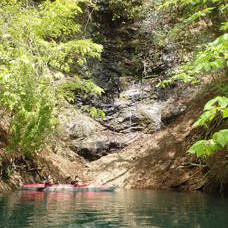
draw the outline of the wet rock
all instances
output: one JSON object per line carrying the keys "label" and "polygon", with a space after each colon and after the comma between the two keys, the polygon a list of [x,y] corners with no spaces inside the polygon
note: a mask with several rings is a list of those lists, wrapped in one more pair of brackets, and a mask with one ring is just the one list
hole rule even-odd
{"label": "wet rock", "polygon": [[60,119],[62,128],[61,127],[62,132],[61,134],[63,137],[72,139],[86,137],[90,135],[99,130],[103,130],[103,127],[85,114],[83,114],[75,109],[73,106],[67,104],[64,109],[63,113],[60,115]]}
{"label": "wet rock", "polygon": [[[72,152],[79,155],[90,161],[95,160],[99,158],[108,154],[116,152],[128,145],[138,135],[133,133],[124,134],[109,130],[85,114],[84,114],[79,111],[75,111],[74,107],[68,105],[63,113],[60,118],[61,124],[61,128],[62,132],[60,138],[65,142],[66,146],[68,145],[71,151],[71,152],[67,151],[66,157],[69,157]],[[64,153],[56,147],[57,153],[58,154],[64,155]]]}
{"label": "wet rock", "polygon": [[109,104],[100,106],[106,114],[106,116],[102,122],[99,122],[107,128],[112,131],[126,134],[134,132],[148,133],[152,133],[160,128],[161,122],[161,103],[154,100],[154,94],[151,94],[151,86],[149,82],[144,84],[140,83],[131,84],[127,86],[125,81],[124,91],[120,95],[120,96],[114,99],[113,102],[109,102]]}
{"label": "wet rock", "polygon": [[185,107],[175,103],[174,100],[170,101],[161,92],[156,86],[159,81],[166,77],[166,72],[174,66],[178,58],[173,45],[162,43],[157,44],[155,30],[159,30],[161,25],[159,16],[152,12],[146,18],[139,22],[131,22],[120,26],[115,24],[107,13],[101,9],[94,14],[94,19],[99,26],[93,30],[99,29],[99,36],[92,37],[99,43],[102,43],[104,50],[102,54],[102,61],[96,64],[93,68],[91,75],[93,81],[103,88],[105,92],[104,96],[98,99],[89,97],[85,99],[76,97],[76,104],[79,109],[85,105],[94,106],[103,110],[106,116],[103,120],[100,119],[94,120],[85,114],[78,111],[73,117],[73,108],[67,108],[66,114],[62,119],[62,125],[64,128],[63,138],[68,141],[71,151],[89,160],[95,160],[105,155],[119,151],[136,138],[146,134],[152,134],[184,112]]}
{"label": "wet rock", "polygon": [[130,142],[129,137],[123,136],[125,135],[120,135],[118,136],[113,134],[107,135],[107,132],[103,132],[105,133],[91,135],[91,136],[85,139],[72,141],[71,148],[71,149],[75,151],[81,156],[90,161],[96,160],[105,155],[116,152],[125,147]]}
{"label": "wet rock", "polygon": [[170,123],[174,120],[179,116],[183,114],[184,114],[185,111],[187,107],[186,106],[179,103],[173,99],[166,100],[168,101],[163,102],[163,105],[161,117],[163,124],[166,125]]}

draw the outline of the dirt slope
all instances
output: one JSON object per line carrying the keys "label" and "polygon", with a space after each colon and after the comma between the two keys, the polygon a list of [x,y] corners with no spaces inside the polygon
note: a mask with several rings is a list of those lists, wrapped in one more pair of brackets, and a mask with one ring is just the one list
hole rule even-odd
{"label": "dirt slope", "polygon": [[130,188],[143,188],[166,189],[189,190],[199,189],[204,185],[206,181],[203,168],[198,166],[195,157],[188,155],[187,150],[192,143],[199,137],[200,131],[192,128],[192,125],[200,114],[203,106],[213,94],[208,94],[205,90],[202,94],[195,96],[198,97],[185,102],[187,109],[184,115],[183,115],[177,119],[166,128],[161,131],[151,135],[143,137],[128,146],[118,153],[106,156],[97,161],[90,163],[90,167],[88,173],[91,179],[95,179],[99,183],[110,183],[115,184],[121,187]]}
{"label": "dirt slope", "polygon": [[54,180],[64,183],[78,175],[86,181],[115,184],[120,187],[131,188],[144,188],[163,189],[186,190],[192,190],[201,189],[205,184],[207,180],[204,167],[198,165],[198,160],[193,156],[188,155],[187,150],[202,134],[202,130],[193,129],[192,125],[202,112],[202,108],[209,99],[218,95],[207,87],[204,89],[201,88],[197,91],[202,91],[199,95],[196,90],[181,103],[187,107],[185,113],[177,118],[162,130],[150,135],[145,135],[130,144],[119,152],[114,154],[107,155],[96,161],[90,162],[85,160],[72,151],[69,142],[64,140],[56,141],[55,146],[46,146],[44,150],[40,153],[35,155],[31,160],[25,160],[19,155],[6,153],[7,132],[1,123],[1,139],[2,143],[0,149],[0,191],[14,190],[20,186],[23,182],[41,182],[49,172],[53,176]]}

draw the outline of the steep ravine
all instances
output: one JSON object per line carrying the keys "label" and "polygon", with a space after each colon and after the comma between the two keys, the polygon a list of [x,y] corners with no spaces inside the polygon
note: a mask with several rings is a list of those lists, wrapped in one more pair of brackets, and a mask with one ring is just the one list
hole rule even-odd
{"label": "steep ravine", "polygon": [[[23,182],[40,182],[47,173],[51,173],[56,181],[64,182],[72,178],[78,173],[83,179],[89,182],[115,184],[120,187],[129,188],[144,188],[161,189],[184,190],[198,190],[204,188],[208,181],[205,168],[201,166],[195,157],[188,155],[186,151],[193,142],[199,137],[202,132],[192,128],[192,124],[201,113],[202,107],[210,97],[214,96],[215,92],[208,90],[207,86],[199,95],[197,87],[192,91],[191,96],[187,96],[182,104],[186,106],[185,113],[174,120],[165,128],[153,134],[142,135],[117,153],[111,154],[92,162],[87,161],[76,154],[72,148],[72,143],[70,134],[67,130],[71,129],[66,126],[68,122],[62,122],[65,128],[64,132],[53,141],[52,146],[46,146],[42,152],[34,156],[33,161],[23,161],[19,155],[7,154],[3,153],[4,147],[1,148],[1,172],[0,191],[14,190],[20,186]],[[85,126],[79,123],[90,123],[94,127],[97,123],[84,115],[78,113],[74,118],[76,125],[74,129],[80,130],[85,130]],[[3,128],[1,128],[1,145],[3,145]],[[7,177],[6,170],[11,170]],[[70,106],[67,111],[71,114]],[[100,132],[108,130],[100,129]],[[81,121],[76,122],[79,117]],[[87,135],[89,128],[87,124]]]}
{"label": "steep ravine", "polygon": [[[73,150],[78,154],[87,160],[92,161],[96,160],[105,155],[118,152],[134,141],[145,135],[158,131],[183,113],[186,108],[183,101],[188,94],[187,86],[175,84],[172,88],[163,90],[156,87],[159,81],[167,77],[168,73],[178,62],[178,51],[171,45],[162,47],[157,44],[153,34],[153,30],[160,25],[162,19],[152,12],[146,17],[138,21],[130,21],[126,23],[120,23],[112,20],[111,13],[105,4],[101,10],[95,13],[94,18],[99,27],[92,27],[95,41],[102,44],[104,48],[101,62],[97,63],[91,73],[92,78],[97,84],[103,88],[105,92],[103,96],[96,99],[89,97],[82,99],[76,95],[75,107],[79,109],[86,105],[98,107],[105,112],[105,118],[102,120],[97,118],[96,122],[89,120],[84,122],[80,117],[78,123],[74,123],[76,127],[69,128]],[[105,1],[100,1],[101,5]],[[82,132],[76,128],[82,129]]]}
{"label": "steep ravine", "polygon": [[[103,26],[99,28],[101,37],[97,37],[96,42],[104,44],[104,49],[101,62],[97,64],[91,73],[93,80],[106,90],[104,96],[97,99],[82,99],[76,96],[76,101],[74,105],[64,103],[59,114],[60,124],[53,139],[48,142],[34,157],[29,160],[24,158],[19,154],[8,153],[6,149],[8,140],[8,123],[9,117],[0,112],[0,191],[16,190],[23,183],[43,181],[45,176],[50,172],[54,179],[63,183],[68,182],[77,175],[89,182],[116,184],[120,187],[129,188],[142,188],[188,190],[198,190],[204,188],[208,183],[205,167],[200,165],[196,158],[187,154],[188,147],[199,138],[201,132],[192,128],[192,124],[199,116],[205,103],[217,93],[207,87],[208,81],[202,81],[200,85],[195,86],[185,85],[177,83],[170,88],[164,89],[156,88],[157,83],[168,76],[167,72],[178,63],[178,50],[173,46],[158,47],[151,41],[153,26],[159,26],[159,18],[150,17],[141,21],[119,26],[115,26],[102,13],[94,19],[103,21]],[[106,114],[104,120],[98,119],[94,120],[81,110],[82,105],[93,105],[103,110]]]}
{"label": "steep ravine", "polygon": [[118,153],[106,156],[89,164],[89,173],[93,179],[100,183],[108,183],[115,184],[121,187],[130,188],[142,188],[165,189],[188,190],[192,190],[201,189],[204,185],[206,180],[203,173],[204,171],[202,167],[198,166],[196,158],[187,154],[187,150],[193,141],[197,134],[192,127],[192,125],[201,111],[200,105],[206,101],[208,97],[201,94],[201,98],[195,98],[185,102],[187,108],[185,114],[175,120],[164,129],[156,133],[142,137],[129,145]]}

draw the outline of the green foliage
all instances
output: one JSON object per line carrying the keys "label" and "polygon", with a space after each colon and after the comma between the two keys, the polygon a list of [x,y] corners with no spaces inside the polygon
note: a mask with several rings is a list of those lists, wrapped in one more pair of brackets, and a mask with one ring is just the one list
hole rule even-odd
{"label": "green foliage", "polygon": [[189,150],[189,153],[191,154],[195,154],[198,156],[196,157],[206,156],[204,155],[208,156],[212,154],[212,153],[218,149],[218,148],[215,142],[213,141],[215,140],[199,140],[201,141],[197,141]]}
{"label": "green foliage", "polygon": [[[88,58],[99,58],[103,47],[94,43],[90,40],[82,38],[80,28],[79,17],[83,14],[79,4],[83,1],[69,0],[44,1],[36,7],[29,5],[30,1],[8,0],[2,0],[0,4],[0,105],[6,108],[12,117],[10,125],[10,149],[19,151],[29,157],[34,151],[38,151],[48,138],[58,121],[56,118],[57,114],[56,106],[58,94],[54,85],[53,70],[72,73],[72,66],[77,62],[79,67],[85,67]],[[84,94],[88,93],[93,95],[102,93],[102,89],[96,86],[90,81],[83,80],[79,83],[75,83],[80,87]]]}
{"label": "green foliage", "polygon": [[189,149],[189,153],[192,154],[196,154],[198,158],[199,157],[206,156],[210,156],[213,152],[226,148],[228,149],[228,129],[223,129],[225,130],[221,130],[213,135],[212,139],[208,140],[202,140],[198,141]]}
{"label": "green foliage", "polygon": [[108,0],[108,2],[107,2],[109,10],[111,11],[113,16],[113,20],[118,20],[123,22],[131,20],[133,20],[138,17],[140,13],[142,10],[142,0],[124,0],[126,1],[118,0]]}
{"label": "green foliage", "polygon": [[7,166],[7,174],[8,178],[12,175],[12,171],[9,166],[8,168]]}
{"label": "green foliage", "polygon": [[60,43],[57,45],[52,42],[53,47],[50,50],[49,63],[51,67],[58,70],[66,73],[70,73],[72,66],[77,63],[81,67],[87,64],[87,57],[100,59],[100,54],[102,51],[102,46],[94,43],[90,40],[73,40],[65,43]]}
{"label": "green foliage", "polygon": [[89,113],[90,116],[95,119],[100,118],[103,120],[105,116],[105,113],[100,109],[96,109],[98,108],[85,106],[83,107],[85,112]]}
{"label": "green foliage", "polygon": [[72,78],[67,82],[58,88],[58,95],[64,97],[67,101],[71,103],[75,101],[75,93],[79,94],[85,98],[90,95],[91,96],[101,96],[104,91],[103,89],[99,87],[90,80],[80,79],[80,77],[76,76],[73,78]]}
{"label": "green foliage", "polygon": [[37,31],[41,37],[48,38],[52,38],[54,39],[62,37],[63,38],[69,36],[73,37],[72,36],[80,32],[80,25],[76,23],[75,23],[73,19],[79,14],[82,14],[82,11],[77,2],[79,1],[63,0],[57,0],[53,2],[49,1],[46,1],[42,4],[39,6],[39,10],[42,15],[42,18],[39,17],[37,23]]}
{"label": "green foliage", "polygon": [[197,20],[202,18],[203,17],[209,16],[207,15],[213,12],[212,11],[216,8],[212,7],[207,7],[209,8],[206,8],[202,10],[200,10],[195,13],[188,18],[184,20],[184,22],[185,24],[192,23]]}
{"label": "green foliage", "polygon": [[228,129],[223,129],[225,130],[222,130],[218,132],[213,135],[213,139],[216,143],[218,145],[223,148],[228,145]]}
{"label": "green foliage", "polygon": [[94,107],[92,107],[89,111],[90,116],[93,118],[98,118],[101,117],[99,118],[104,119],[105,115],[103,111],[99,109],[97,109]]}
{"label": "green foliage", "polygon": [[[223,149],[224,148],[228,148],[228,129],[223,129],[218,132],[214,133],[212,139],[208,140],[201,140],[196,142],[188,151],[192,154],[196,154],[198,158],[199,157],[204,156],[208,156],[210,155],[217,150]],[[209,123],[213,120],[218,113],[220,113],[224,119],[228,117],[228,98],[218,96],[207,103],[204,108],[204,112],[196,122],[195,121],[194,127],[197,127],[202,126],[207,128]]]}
{"label": "green foliage", "polygon": [[227,11],[227,4],[225,4],[223,0],[207,0],[203,1],[193,0],[171,0],[167,1],[164,1],[164,3],[159,5],[159,9],[167,11],[171,9],[177,12],[181,10],[184,14],[182,19],[182,23],[176,22],[177,27],[173,26],[175,30],[179,26],[178,32],[180,29],[189,31],[187,27],[186,29],[186,24],[191,24],[195,23],[205,17],[204,20],[210,20],[215,29],[219,30],[217,27],[217,23],[218,19],[214,19],[210,14],[218,14],[219,20],[223,21],[221,23],[219,34],[222,30],[225,33],[217,37],[214,41],[200,45],[203,50],[195,52],[194,59],[186,64],[179,66],[170,74],[170,78],[160,83],[159,86],[163,87],[163,88],[177,80],[180,80],[186,83],[189,82],[195,83],[200,77],[202,73],[211,73],[212,71],[216,71],[221,70],[228,66],[228,35],[226,32],[227,28],[227,24],[225,14]]}
{"label": "green foliage", "polygon": [[162,81],[158,86],[162,87],[163,88],[177,80],[180,80],[186,83],[190,82],[195,83],[200,77],[202,72],[203,73],[210,73],[213,71],[218,71],[223,69],[228,66],[228,33],[227,33],[223,35],[222,35],[212,42],[207,44],[205,50],[202,51],[197,53],[195,59],[192,61],[184,65],[177,67],[173,73],[172,72],[173,75],[167,80]]}
{"label": "green foliage", "polygon": [[[163,1],[159,2],[158,7],[159,10],[167,10],[169,11],[170,9],[175,10],[181,10],[185,12],[187,15],[189,12],[194,19],[195,12],[196,13],[202,14],[202,16],[205,16],[208,12],[212,11],[209,9],[216,7],[218,7],[221,12],[223,12],[227,10],[227,5],[224,0],[167,0],[161,0]],[[203,12],[204,13],[199,13],[201,12]]]}
{"label": "green foliage", "polygon": [[226,97],[221,97],[219,96],[209,101],[208,102],[205,106],[204,108],[204,112],[200,117],[194,124],[194,125],[192,126],[197,127],[201,126],[208,127],[208,123],[210,123],[215,117],[217,113],[220,113],[223,117],[224,119],[228,117],[227,112],[228,114],[228,98]]}
{"label": "green foliage", "polygon": [[225,30],[224,31],[228,30],[228,22],[224,22],[223,24],[222,22],[221,30]]}
{"label": "green foliage", "polygon": [[[226,33],[227,29],[227,5],[226,1],[220,0],[170,0],[168,1],[164,1],[158,6],[159,10],[168,13],[172,12],[172,18],[176,15],[174,26],[174,30],[179,31],[175,33],[176,36],[180,30],[184,31],[184,38],[189,32],[193,26],[197,26],[197,22],[204,20],[204,23],[212,27],[217,35],[214,41],[201,44],[200,49],[199,47],[195,47],[193,58],[186,63],[176,67],[174,71],[170,73],[170,78],[161,82],[158,86],[163,88],[170,85],[176,80],[180,80],[186,83],[196,83],[202,75],[209,74],[227,69],[228,63],[228,33]],[[202,126],[208,128],[217,115],[220,114],[224,120],[228,117],[228,98],[219,96],[209,101],[205,106],[204,111],[200,118],[195,122],[194,127]],[[226,148],[228,143],[228,130],[224,129],[214,134],[211,140],[201,140],[197,142],[190,148],[189,152],[198,156],[198,157],[211,155],[215,151],[221,149]],[[176,16],[180,16],[181,20]]]}

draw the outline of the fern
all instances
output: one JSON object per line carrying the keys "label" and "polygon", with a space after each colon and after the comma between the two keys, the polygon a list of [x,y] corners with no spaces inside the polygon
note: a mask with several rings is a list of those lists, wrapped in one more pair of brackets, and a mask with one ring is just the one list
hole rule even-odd
{"label": "fern", "polygon": [[[37,7],[27,4],[31,1],[8,0],[1,0],[0,5],[0,105],[6,108],[12,117],[9,130],[10,134],[9,150],[14,151],[18,151],[30,157],[34,152],[39,150],[53,132],[58,121],[57,117],[57,100],[59,96],[57,88],[53,86],[54,84],[53,70],[56,72],[72,73],[72,67],[77,61],[79,69],[86,66],[87,58],[94,58],[99,59],[102,51],[102,46],[94,43],[88,39],[83,39],[81,32],[81,21],[79,18],[83,13],[79,5],[80,1],[70,0],[43,1]],[[62,92],[68,95],[68,99],[73,99],[72,93],[78,86],[81,93],[94,95],[101,94],[103,90],[90,81],[80,80],[72,85],[65,85],[64,89],[71,88],[67,91]]]}

